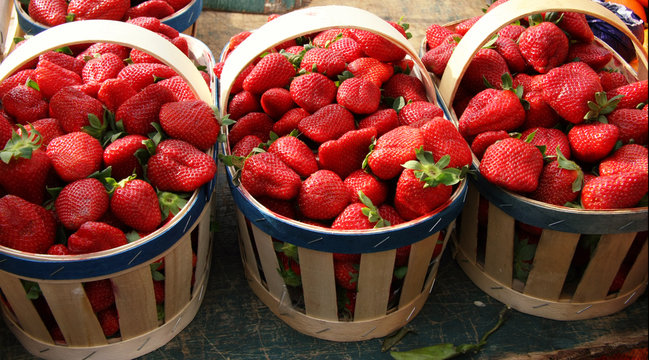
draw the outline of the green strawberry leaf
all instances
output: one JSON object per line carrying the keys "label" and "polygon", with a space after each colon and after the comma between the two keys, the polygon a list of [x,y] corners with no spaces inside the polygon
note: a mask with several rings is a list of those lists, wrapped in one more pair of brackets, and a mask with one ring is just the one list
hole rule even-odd
{"label": "green strawberry leaf", "polygon": [[158,191],[158,200],[162,214],[163,219],[166,219],[170,214],[174,216],[178,214],[185,206],[190,195],[186,193],[175,193],[163,191]]}
{"label": "green strawberry leaf", "polygon": [[394,346],[400,342],[407,334],[415,331],[407,327],[403,327],[398,330],[390,334],[384,339],[382,343],[381,352],[385,352],[390,350]]}
{"label": "green strawberry leaf", "polygon": [[413,170],[416,178],[425,183],[424,187],[435,186],[440,184],[449,185],[455,185],[461,181],[460,175],[463,174],[462,170],[455,168],[447,168],[450,161],[450,156],[446,155],[442,156],[437,163],[435,163],[432,152],[423,150],[423,146],[416,150],[416,154],[417,160],[412,160],[407,162],[402,165],[404,168]]}
{"label": "green strawberry leaf", "polygon": [[12,131],[12,135],[5,145],[5,146],[0,152],[0,160],[7,164],[13,159],[20,159],[18,158],[30,159],[34,150],[40,148],[40,144],[41,134],[35,128],[28,131],[20,124],[15,125],[20,129],[20,134],[16,131]]}
{"label": "green strawberry leaf", "polygon": [[73,22],[75,19],[75,14],[73,13],[68,13],[65,18],[65,22]]}
{"label": "green strawberry leaf", "polygon": [[22,280],[23,286],[26,292],[26,295],[27,299],[32,300],[38,299],[40,297],[41,293],[40,287],[39,287],[38,283],[32,281]]}
{"label": "green strawberry leaf", "polygon": [[361,209],[362,213],[367,217],[369,222],[375,224],[373,228],[379,228],[391,226],[390,222],[382,218],[378,210],[369,197],[368,197],[359,189],[358,194],[361,203],[366,206]]}
{"label": "green strawberry leaf", "polygon": [[406,276],[408,268],[407,266],[402,266],[397,268],[396,268],[393,273],[396,278],[400,280],[404,278]]}
{"label": "green strawberry leaf", "polygon": [[220,125],[223,126],[229,126],[234,124],[237,121],[229,118],[229,114],[226,114],[225,116],[220,119]]}
{"label": "green strawberry leaf", "polygon": [[[154,281],[161,281],[165,279],[165,276],[158,269],[160,265],[159,263],[151,263],[150,266],[152,277]],[[154,266],[155,264],[155,268]]]}
{"label": "green strawberry leaf", "polygon": [[[131,243],[140,239],[141,239],[141,237],[139,233],[137,231],[133,230],[134,231],[130,231],[125,234],[127,239],[127,243]],[[150,265],[153,266],[153,264]]]}
{"label": "green strawberry leaf", "polygon": [[74,54],[71,48],[67,46],[63,46],[65,47],[58,48],[53,51],[61,53],[65,54],[70,55],[72,56]]}
{"label": "green strawberry leaf", "polygon": [[28,87],[33,89],[37,91],[40,91],[40,88],[37,82],[30,78],[29,77],[25,84]]}

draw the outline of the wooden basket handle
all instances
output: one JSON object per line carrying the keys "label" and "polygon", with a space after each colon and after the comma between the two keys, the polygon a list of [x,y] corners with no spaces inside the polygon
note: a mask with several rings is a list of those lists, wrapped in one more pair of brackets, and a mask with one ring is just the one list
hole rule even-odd
{"label": "wooden basket handle", "polygon": [[180,51],[174,44],[160,36],[139,26],[123,22],[104,20],[87,20],[85,21],[71,22],[53,27],[34,36],[20,46],[15,48],[0,64],[0,81],[11,75],[14,71],[22,66],[35,57],[44,52],[68,45],[98,42],[109,42],[140,50],[150,54],[169,66],[185,79],[198,98],[213,105],[213,99],[209,88],[198,70],[191,60]]}
{"label": "wooden basket handle", "polygon": [[308,34],[338,27],[355,28],[370,31],[381,35],[404,50],[409,55],[419,68],[420,77],[424,84],[430,101],[435,102],[436,97],[433,83],[415,49],[406,38],[387,22],[376,15],[365,10],[353,7],[337,5],[304,8],[290,12],[264,24],[255,31],[229,54],[221,75],[219,101],[222,116],[226,114],[228,98],[234,81],[240,72],[258,56],[269,49],[286,41]]}
{"label": "wooden basket handle", "polygon": [[569,11],[582,13],[593,16],[606,21],[622,32],[631,39],[638,55],[638,77],[642,80],[647,79],[647,54],[640,42],[621,19],[605,7],[591,0],[573,0],[569,1],[557,0],[532,1],[528,0],[510,0],[494,8],[483,16],[480,20],[475,23],[458,44],[450,58],[439,85],[439,92],[444,103],[450,106],[458,89],[460,81],[468,67],[471,60],[478,50],[502,28],[519,19],[532,14],[550,11]]}

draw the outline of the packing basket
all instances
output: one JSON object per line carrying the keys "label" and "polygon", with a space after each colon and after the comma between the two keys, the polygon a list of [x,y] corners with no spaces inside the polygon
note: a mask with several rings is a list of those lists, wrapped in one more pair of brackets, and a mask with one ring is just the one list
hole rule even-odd
{"label": "packing basket", "polygon": [[[445,247],[457,216],[463,207],[467,187],[465,180],[460,183],[446,206],[433,215],[388,228],[363,231],[342,231],[319,227],[279,216],[262,205],[243,188],[232,185],[233,168],[227,167],[232,195],[238,208],[237,215],[240,248],[245,274],[253,291],[264,304],[285,323],[303,334],[330,341],[359,341],[385,336],[402,327],[414,318],[424,305],[435,282],[440,255],[433,253],[439,241]],[[435,89],[415,51],[403,36],[386,22],[369,12],[348,6],[325,6],[301,9],[286,14],[267,23],[258,29],[228,55],[220,80],[220,112],[225,115],[232,84],[237,75],[259,55],[268,49],[289,39],[332,28],[349,27],[358,28],[381,34],[404,49],[422,72],[417,72],[426,87],[428,98],[435,103]],[[339,317],[334,270],[333,253],[361,254],[355,310],[352,320]],[[273,241],[282,241],[297,246],[302,286],[297,293],[288,287],[278,271],[280,265]],[[395,301],[391,285],[397,247],[411,245],[407,272]],[[231,154],[227,142],[223,147],[226,155]]]}
{"label": "packing basket", "polygon": [[[512,193],[490,183],[479,174],[475,179],[471,178],[466,204],[459,220],[455,258],[463,270],[476,285],[492,297],[524,313],[556,320],[580,320],[612,314],[623,309],[632,303],[645,291],[647,283],[647,207],[615,210],[580,210],[547,204]],[[473,55],[501,28],[527,15],[548,11],[575,11],[604,19],[633,39],[638,56],[639,69],[637,73],[616,54],[610,65],[617,67],[632,80],[647,79],[647,56],[642,46],[619,18],[603,6],[591,1],[563,2],[559,1],[531,2],[523,0],[511,0],[485,14],[466,34],[458,44],[439,83],[439,91],[443,104],[449,107],[449,112],[456,116],[451,107],[461,79]],[[529,225],[543,229],[532,259],[526,259],[531,265],[526,281],[522,283],[515,275],[515,250],[518,227]],[[588,256],[584,257],[584,246],[594,239],[597,245]],[[609,291],[614,281],[622,282],[615,291]],[[479,161],[474,157],[473,167],[479,168]],[[575,263],[580,265],[581,271],[574,272]],[[487,221],[479,221],[486,213]]]}
{"label": "packing basket", "polygon": [[[186,204],[171,222],[143,238],[117,248],[83,255],[49,255],[28,253],[0,246],[0,306],[3,317],[8,327],[27,350],[35,356],[48,359],[92,358],[97,359],[131,359],[148,353],[166,344],[192,321],[202,301],[209,273],[212,242],[210,230],[211,202],[216,177],[193,193]],[[126,23],[102,20],[88,20],[54,27],[35,36],[14,51],[0,65],[0,81],[40,53],[67,45],[97,42],[113,42],[150,53],[172,68],[186,80],[198,98],[211,104],[215,101],[214,95],[192,61],[168,41],[143,28]],[[110,280],[119,317],[119,337],[106,338],[84,290],[84,283],[106,279]],[[65,342],[55,341],[34,303],[26,296],[25,282],[37,283]],[[187,36],[191,59],[207,66],[213,66],[214,59],[210,51],[202,42]],[[161,309],[157,308],[151,264],[157,263],[164,258],[164,287],[165,299]],[[216,148],[211,148],[208,153],[216,159]],[[165,314],[160,319],[158,312],[163,309]],[[106,26],[111,26],[112,32],[105,32]],[[215,80],[211,78],[211,87],[215,89]]]}

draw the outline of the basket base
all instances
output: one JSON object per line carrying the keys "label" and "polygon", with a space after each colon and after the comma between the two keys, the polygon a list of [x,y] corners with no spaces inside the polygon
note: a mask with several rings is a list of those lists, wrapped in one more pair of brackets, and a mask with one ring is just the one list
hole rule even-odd
{"label": "basket base", "polygon": [[192,298],[179,313],[157,329],[127,340],[99,346],[81,347],[70,347],[63,345],[54,345],[36,339],[19,327],[8,314],[2,311],[3,318],[8,327],[27,351],[33,355],[43,359],[66,360],[74,358],[83,359],[91,357],[95,360],[105,359],[109,360],[132,359],[149,353],[165,345],[183,330],[194,318],[198,311],[203,299],[208,276],[206,274],[197,288],[198,294]]}
{"label": "basket base", "polygon": [[530,296],[519,292],[499,282],[485,273],[482,269],[465,254],[462,248],[458,246],[455,256],[456,260],[466,275],[483,291],[497,300],[519,311],[527,314],[554,320],[584,320],[609,315],[620,311],[635,302],[646,290],[647,282],[642,283],[625,294],[606,300],[585,303],[554,301]]}

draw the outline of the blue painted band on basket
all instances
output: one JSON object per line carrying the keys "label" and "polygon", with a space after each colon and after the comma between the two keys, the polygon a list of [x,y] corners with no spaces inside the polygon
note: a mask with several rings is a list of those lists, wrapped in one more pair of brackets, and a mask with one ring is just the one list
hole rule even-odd
{"label": "blue painted band on basket", "polygon": [[189,209],[180,218],[176,219],[161,234],[133,245],[125,245],[126,249],[122,251],[107,250],[108,255],[95,255],[91,254],[75,256],[75,260],[70,260],[63,256],[41,256],[27,253],[23,256],[0,251],[0,269],[19,276],[30,278],[48,280],[68,280],[99,277],[103,277],[120,271],[129,269],[146,262],[157,259],[160,255],[171,247],[194,226],[211,197],[216,181],[216,175],[211,181],[198,189],[193,202],[188,203]]}
{"label": "blue painted band on basket", "polygon": [[512,193],[490,183],[483,176],[479,175],[475,178],[471,177],[471,186],[475,186],[486,199],[508,215],[524,223],[538,227],[564,232],[586,234],[606,234],[640,232],[648,230],[648,213],[646,208],[615,210],[584,210],[555,206],[522,197]]}
{"label": "blue painted band on basket", "polygon": [[[165,24],[170,26],[180,32],[183,32],[196,22],[202,11],[203,5],[203,0],[193,0],[192,2],[169,17],[160,20]],[[33,20],[23,8],[18,0],[14,0],[14,5],[16,9],[19,25],[25,34],[30,35],[34,35],[50,28]]]}

